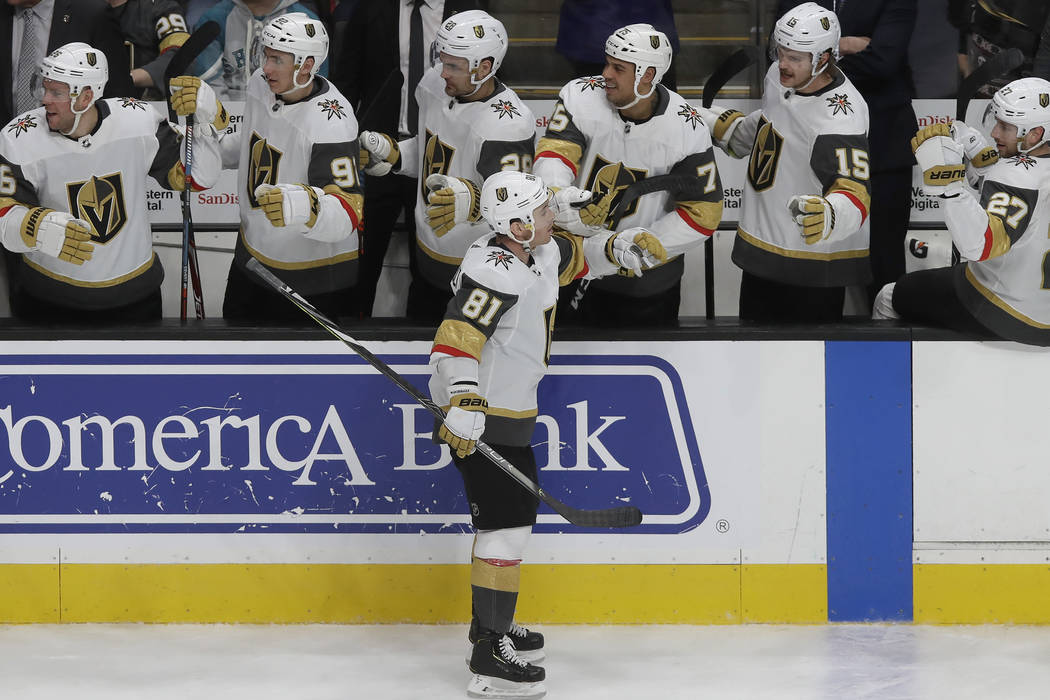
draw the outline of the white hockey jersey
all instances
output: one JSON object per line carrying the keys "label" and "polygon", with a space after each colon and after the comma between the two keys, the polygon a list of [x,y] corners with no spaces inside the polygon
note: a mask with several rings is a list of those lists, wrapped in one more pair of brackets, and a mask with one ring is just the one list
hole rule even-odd
{"label": "white hockey jersey", "polygon": [[401,143],[400,173],[420,175],[415,211],[417,244],[424,255],[417,256],[418,268],[431,285],[446,289],[468,247],[490,229],[483,221],[463,222],[439,237],[429,225],[425,181],[430,174],[436,173],[471,180],[479,190],[487,177],[501,170],[531,171],[535,137],[535,119],[531,111],[510,88],[495,79],[495,91],[486,99],[466,103],[446,95],[439,67],[433,67],[425,73],[416,89],[416,96],[419,106],[419,131],[414,140]]}
{"label": "white hockey jersey", "polygon": [[[789,91],[780,84],[778,65],[772,64],[765,77],[761,110],[751,114],[732,136],[731,151],[738,155],[750,152],[740,223],[731,259],[741,268],[756,276],[788,284],[812,287],[834,287],[868,283],[871,279],[869,251],[870,168],[868,154],[868,108],[862,96],[843,74],[838,71],[831,84],[815,93],[805,95]],[[788,211],[788,201],[795,195],[827,195],[836,192],[845,195],[861,212],[862,222],[858,230],[808,245]]]}
{"label": "white hockey jersey", "polygon": [[[0,135],[0,229],[5,248],[24,253],[21,281],[32,295],[72,308],[103,309],[125,305],[145,297],[159,287],[164,273],[154,252],[147,210],[147,174],[168,189],[181,190],[185,179],[180,156],[180,139],[165,117],[145,102],[131,98],[112,98],[96,102],[100,121],[91,133],[75,140],[48,129],[43,106],[12,119]],[[18,232],[27,207],[42,206],[71,214],[88,222],[95,245],[92,258],[80,266],[34,251],[28,251]],[[220,152],[214,137],[199,132],[194,141],[193,180],[195,190],[211,186],[219,178]]]}
{"label": "white hockey jersey", "polygon": [[709,131],[697,110],[679,95],[659,85],[655,112],[649,119],[638,123],[623,119],[619,111],[607,100],[601,75],[575,79],[562,88],[546,132],[537,145],[534,172],[553,188],[572,185],[594,192],[610,204],[611,214],[630,185],[643,179],[669,174],[681,176],[682,182],[672,191],[660,191],[645,195],[628,205],[616,228],[645,227],[661,240],[671,259],[665,265],[645,272],[642,277],[609,277],[594,284],[624,296],[647,297],[675,286],[685,268],[680,254],[706,240],[718,226],[722,215],[722,190]]}
{"label": "white hockey jersey", "polygon": [[[250,256],[256,258],[302,294],[316,294],[347,288],[356,282],[363,203],[357,169],[357,121],[348,101],[329,81],[315,76],[315,90],[308,98],[289,104],[273,94],[259,69],[249,80],[243,123],[233,139],[228,136],[222,140],[224,166],[238,168],[241,231],[235,251],[234,264],[244,267]],[[255,188],[262,184],[304,184],[322,189],[327,195],[319,198],[320,211],[313,227],[299,226],[274,227],[254,197]]]}
{"label": "white hockey jersey", "polygon": [[971,190],[943,201],[946,222],[962,253],[973,260],[953,267],[956,292],[966,307],[984,326],[1004,338],[1037,345],[1050,345],[1050,237],[1046,234],[1050,227],[1050,156],[1036,157],[1020,154],[1012,158],[1002,158],[985,172],[979,200]]}

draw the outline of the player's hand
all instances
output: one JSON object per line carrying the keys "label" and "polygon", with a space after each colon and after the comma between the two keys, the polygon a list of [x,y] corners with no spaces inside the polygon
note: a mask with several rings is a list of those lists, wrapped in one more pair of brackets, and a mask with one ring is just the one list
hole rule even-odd
{"label": "player's hand", "polygon": [[20,232],[23,243],[31,249],[76,265],[81,265],[92,258],[94,244],[91,240],[89,223],[65,213],[42,207],[29,208],[21,224]]}
{"label": "player's hand", "polygon": [[978,169],[990,166],[998,161],[999,156],[997,150],[989,143],[984,134],[962,122],[957,120],[950,125],[950,134],[954,141],[961,146],[967,159],[973,167]]}
{"label": "player's hand", "polygon": [[308,229],[313,227],[320,212],[320,197],[324,195],[322,190],[302,184],[279,184],[275,185],[261,184],[256,189],[254,194],[268,220],[274,227],[299,226],[305,225]]}
{"label": "player's hand", "polygon": [[605,230],[600,226],[587,225],[582,221],[581,212],[593,203],[594,195],[591,191],[583,190],[576,187],[570,186],[559,188],[551,188],[554,192],[551,202],[551,206],[555,213],[554,226],[560,229],[579,236],[586,237],[594,235]]}
{"label": "player's hand", "polygon": [[835,210],[829,201],[821,195],[799,195],[791,198],[788,203],[788,209],[806,244],[811,245],[828,238],[833,232],[835,224]]}
{"label": "player's hand", "polygon": [[606,256],[621,269],[621,274],[629,276],[642,276],[643,272],[665,262],[668,258],[665,248],[656,236],[646,229],[639,227],[634,227],[620,232],[612,236],[606,244]]}
{"label": "player's hand", "polygon": [[743,122],[744,114],[739,110],[712,105],[709,109],[701,106],[697,108],[709,130],[713,143],[721,149],[728,151],[730,141],[734,132]]}
{"label": "player's hand", "polygon": [[449,444],[459,458],[464,458],[475,450],[476,442],[480,439],[484,432],[488,402],[478,394],[477,384],[462,384],[453,386],[450,390],[450,408],[443,423],[438,429],[438,438]]}
{"label": "player's hand", "polygon": [[923,172],[923,191],[930,196],[953,196],[959,193],[964,186],[965,168],[962,164],[964,154],[963,147],[952,138],[950,128],[947,124],[935,124],[920,129],[910,142],[917,161]]}
{"label": "player's hand", "polygon": [[439,174],[430,174],[425,181],[425,185],[429,191],[427,211],[430,226],[440,238],[458,224],[468,221],[478,221],[480,214],[480,191],[476,184],[467,179],[451,177]]}
{"label": "player's hand", "polygon": [[229,124],[229,115],[209,84],[194,76],[178,76],[170,79],[169,86],[171,92],[170,105],[177,115],[184,116],[193,115],[196,122],[200,124],[212,124],[218,132],[225,130]]}
{"label": "player's hand", "polygon": [[386,176],[400,159],[400,154],[397,142],[389,136],[383,133],[368,131],[362,131],[359,135],[359,165],[369,176]]}

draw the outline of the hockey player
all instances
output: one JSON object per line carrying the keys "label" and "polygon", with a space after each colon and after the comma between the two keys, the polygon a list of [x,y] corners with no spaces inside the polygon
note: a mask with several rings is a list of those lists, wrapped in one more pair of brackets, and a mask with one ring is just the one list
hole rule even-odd
{"label": "hockey player", "polygon": [[473,675],[467,690],[472,697],[539,698],[544,692],[545,670],[526,661],[542,659],[543,636],[514,624],[521,560],[537,514],[538,500],[474,450],[481,437],[529,477],[537,480],[537,465],[530,444],[537,417],[537,387],[546,370],[560,284],[630,270],[639,275],[666,260],[666,250],[652,234],[640,227],[617,233],[607,231],[585,238],[561,232],[551,237],[556,214],[549,204],[550,192],[538,176],[517,172],[498,172],[486,180],[480,194],[480,213],[489,231],[468,248],[452,282],[455,295],[436,334],[431,356],[433,372],[429,388],[434,401],[448,412],[436,435],[452,447],[454,461],[463,478],[476,533],[472,557],[472,620],[468,636],[473,646],[469,665]]}
{"label": "hockey player", "polygon": [[480,188],[485,178],[500,170],[531,171],[534,144],[534,115],[515,93],[495,77],[509,44],[503,23],[479,9],[453,15],[438,29],[431,55],[436,64],[423,75],[415,93],[419,108],[419,132],[413,139],[398,142],[384,133],[362,132],[362,162],[370,176],[390,173],[419,174],[420,186],[415,209],[417,248],[412,250],[412,278],[407,305],[408,316],[421,323],[438,324],[451,297],[450,281],[466,250],[487,228],[479,219],[478,204]]}
{"label": "hockey player", "polygon": [[681,177],[672,190],[648,194],[625,207],[620,228],[644,227],[659,239],[671,258],[666,265],[641,277],[611,277],[563,295],[562,305],[578,306],[581,314],[573,319],[589,325],[677,325],[685,253],[710,237],[722,218],[722,189],[710,137],[698,111],[677,94],[659,84],[673,57],[668,37],[648,24],[633,24],[615,31],[605,43],[606,65],[602,75],[581,78],[568,83],[561,90],[547,129],[537,146],[534,172],[555,188],[564,188],[558,199],[575,197],[581,189],[594,192],[595,198],[585,209],[566,208],[567,216],[556,225],[579,234],[610,224],[610,216],[629,185],[645,178],[669,174]]}
{"label": "hockey player", "polygon": [[[941,326],[986,337],[995,337],[1041,346],[1050,346],[1050,268],[1047,263],[1050,246],[1046,231],[1050,228],[1050,82],[1039,78],[1025,78],[1011,82],[994,94],[990,108],[996,122],[990,134],[995,144],[994,153],[982,134],[961,122],[922,128],[911,142],[922,173],[925,193],[941,197],[944,221],[964,262],[954,266],[912,272],[883,287],[876,298],[873,318],[897,318]],[[967,184],[966,169],[978,168],[983,179],[977,192]]]}
{"label": "hockey player", "polygon": [[[180,190],[186,185],[178,136],[168,121],[148,104],[132,98],[99,99],[109,76],[105,54],[80,42],[63,45],[42,61],[42,107],[20,114],[0,132],[0,236],[8,250],[23,253],[12,300],[14,315],[27,319],[132,321],[160,318],[163,269],[153,250],[146,203],[147,176],[151,176],[167,189]],[[198,124],[191,183],[195,190],[214,185],[221,166],[216,131],[225,127],[225,111],[213,96],[206,105],[176,93],[172,103],[180,114],[195,113]]]}
{"label": "hockey player", "polygon": [[272,20],[261,33],[266,61],[249,80],[243,122],[238,131],[222,140],[224,165],[238,168],[241,228],[229,274],[223,310],[226,319],[304,321],[299,309],[256,281],[244,266],[254,256],[329,316],[344,315],[349,303],[345,290],[355,284],[363,202],[357,172],[357,122],[347,100],[329,81],[315,74],[328,52],[328,35],[322,23],[302,13],[289,13]]}
{"label": "hockey player", "polygon": [[181,4],[176,0],[107,0],[119,20],[126,43],[131,47],[131,77],[135,86],[143,92],[140,96],[155,99],[164,92],[163,77],[174,53],[186,40],[189,35]]}
{"label": "hockey player", "polygon": [[870,282],[868,213],[870,205],[867,103],[836,66],[840,32],[837,15],[810,1],[791,9],[776,22],[771,43],[777,58],[765,76],[761,109],[748,115],[714,106],[704,114],[716,144],[735,158],[749,157],[742,212],[732,257],[743,273],[740,291],[740,319],[767,322],[834,322],[842,319],[846,286]]}

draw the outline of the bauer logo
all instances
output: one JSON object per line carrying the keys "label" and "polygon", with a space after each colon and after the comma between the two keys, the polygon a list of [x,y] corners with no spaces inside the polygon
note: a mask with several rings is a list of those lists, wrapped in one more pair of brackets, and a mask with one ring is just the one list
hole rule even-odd
{"label": "bauer logo", "polygon": [[[0,364],[0,532],[189,532],[276,531],[461,532],[469,527],[468,502],[446,446],[431,441],[433,419],[427,411],[358,357],[347,355],[5,355]],[[672,365],[651,356],[556,356],[540,389],[540,413],[533,441],[542,485],[555,497],[580,509],[635,504],[646,516],[640,532],[673,533],[691,529],[705,519],[711,503],[681,383]],[[426,352],[382,357],[393,369],[425,392],[429,374]],[[540,531],[574,530],[544,506],[536,529]]]}

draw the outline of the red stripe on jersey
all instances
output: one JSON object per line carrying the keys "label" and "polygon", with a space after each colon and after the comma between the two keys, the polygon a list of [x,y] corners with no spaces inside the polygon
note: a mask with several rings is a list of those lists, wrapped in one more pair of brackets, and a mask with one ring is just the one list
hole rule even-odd
{"label": "red stripe on jersey", "polygon": [[984,247],[981,255],[979,261],[987,260],[992,248],[993,242],[993,232],[989,224],[984,234]]}
{"label": "red stripe on jersey", "polygon": [[711,236],[715,230],[705,228],[697,223],[681,208],[677,208],[675,210],[678,214],[690,227],[706,236]]}
{"label": "red stripe on jersey", "polygon": [[356,231],[359,227],[359,223],[355,212],[350,204],[340,197],[333,195],[327,195],[329,196],[333,196],[342,206],[349,216],[353,226]]}
{"label": "red stripe on jersey", "polygon": [[861,224],[863,224],[867,217],[868,212],[860,200],[852,193],[842,190],[835,190],[832,192],[841,194],[847,197],[860,211],[862,215],[862,219]]}
{"label": "red stripe on jersey", "polygon": [[9,205],[9,206],[2,208],[0,208],[0,216],[4,215],[14,207],[16,205]]}
{"label": "red stripe on jersey", "polygon": [[480,361],[480,358],[476,357],[468,352],[452,346],[436,344],[432,347],[431,354],[440,353],[458,357],[468,357]]}
{"label": "red stripe on jersey", "polygon": [[584,264],[582,270],[574,278],[574,280],[583,278],[589,271],[589,267],[585,259]]}
{"label": "red stripe on jersey", "polygon": [[577,175],[577,168],[569,159],[562,155],[551,151],[543,151],[535,156],[534,163],[541,158],[555,158],[560,160],[568,166],[572,172],[574,177]]}
{"label": "red stripe on jersey", "polygon": [[192,174],[188,180],[192,189],[199,192],[208,188],[200,185],[193,179]]}

